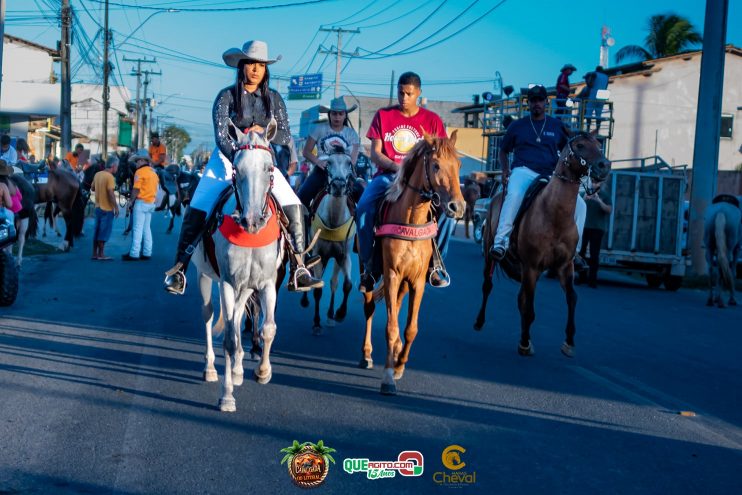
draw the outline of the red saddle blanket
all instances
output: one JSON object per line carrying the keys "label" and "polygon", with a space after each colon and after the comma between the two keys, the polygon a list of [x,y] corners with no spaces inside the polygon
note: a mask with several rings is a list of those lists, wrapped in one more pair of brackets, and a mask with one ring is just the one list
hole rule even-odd
{"label": "red saddle blanket", "polygon": [[243,247],[255,248],[267,246],[278,239],[280,235],[280,228],[278,222],[274,200],[270,198],[268,204],[272,214],[264,227],[255,234],[248,233],[239,225],[235,221],[231,216],[225,215],[219,229],[220,233],[232,244]]}

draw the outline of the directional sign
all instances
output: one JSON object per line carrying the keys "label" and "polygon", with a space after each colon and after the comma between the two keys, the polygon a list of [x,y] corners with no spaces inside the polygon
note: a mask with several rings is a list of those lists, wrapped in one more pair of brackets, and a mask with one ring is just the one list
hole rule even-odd
{"label": "directional sign", "polygon": [[304,99],[320,99],[322,90],[322,73],[317,73],[315,74],[308,74],[293,76],[290,78],[289,93],[289,100]]}

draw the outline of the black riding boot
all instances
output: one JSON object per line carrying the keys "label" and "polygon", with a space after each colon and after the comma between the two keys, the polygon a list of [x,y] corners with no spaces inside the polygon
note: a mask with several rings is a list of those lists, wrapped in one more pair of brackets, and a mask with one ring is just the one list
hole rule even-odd
{"label": "black riding boot", "polygon": [[165,290],[174,294],[183,295],[186,287],[186,271],[195,247],[198,243],[205,227],[208,213],[202,210],[187,207],[184,216],[179,238],[175,264],[166,274],[164,285]]}
{"label": "black riding boot", "polygon": [[289,254],[290,270],[288,286],[288,291],[308,291],[315,288],[321,288],[324,284],[322,280],[314,278],[304,263],[304,259],[303,252],[305,248],[305,231],[304,222],[303,205],[300,204],[296,205],[289,205],[283,206],[283,210],[289,222],[288,230],[291,237],[292,245],[295,252]]}

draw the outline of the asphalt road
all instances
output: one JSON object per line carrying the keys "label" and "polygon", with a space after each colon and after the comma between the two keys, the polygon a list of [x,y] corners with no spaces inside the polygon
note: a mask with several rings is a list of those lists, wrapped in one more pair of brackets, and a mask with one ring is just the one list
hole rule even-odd
{"label": "asphalt road", "polygon": [[[650,289],[625,277],[610,276],[597,290],[580,287],[577,314],[577,358],[569,359],[560,354],[566,315],[565,301],[556,281],[542,279],[538,288],[532,336],[537,355],[525,359],[516,353],[519,331],[515,283],[497,280],[484,330],[471,329],[480,300],[481,260],[476,244],[456,239],[448,264],[454,283],[446,290],[426,290],[419,333],[396,398],[378,394],[385,348],[383,307],[374,324],[375,370],[357,369],[364,330],[360,296],[354,291],[347,321],[315,337],[311,331],[312,310],[300,308],[298,295],[281,292],[271,383],[263,386],[247,379],[254,365],[246,360],[246,383],[236,390],[237,413],[218,412],[219,385],[201,382],[204,349],[199,297],[192,284],[185,297],[170,296],[161,289],[162,273],[171,261],[176,237],[164,235],[165,221],[159,213],[154,220],[155,253],[149,262],[124,263],[118,258],[127,248],[122,219],[117,220],[108,252],[117,257],[113,262],[90,261],[91,225],[70,254],[25,258],[17,304],[0,312],[0,493],[233,494],[301,493],[291,482],[279,451],[294,441],[321,441],[337,450],[327,480],[316,493],[451,493],[452,488],[435,484],[434,473],[445,471],[440,454],[451,443],[463,447],[461,472],[476,473],[476,482],[463,487],[464,491],[490,494],[535,493],[742,493],[741,372],[742,308],[707,309],[703,291],[683,289],[675,293]],[[342,471],[345,457],[392,461],[405,449],[424,454],[423,476],[372,480]],[[223,358],[217,357],[217,370],[223,372]]]}

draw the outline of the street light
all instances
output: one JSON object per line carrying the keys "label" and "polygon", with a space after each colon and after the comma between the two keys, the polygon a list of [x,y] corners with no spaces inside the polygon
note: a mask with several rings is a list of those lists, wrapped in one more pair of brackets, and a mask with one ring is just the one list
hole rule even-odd
{"label": "street light", "polygon": [[180,12],[180,10],[174,9],[170,9],[160,10],[155,12],[150,15],[138,26],[118,45],[119,47],[124,45],[140,28],[153,17],[159,14],[166,13],[175,13]]}

